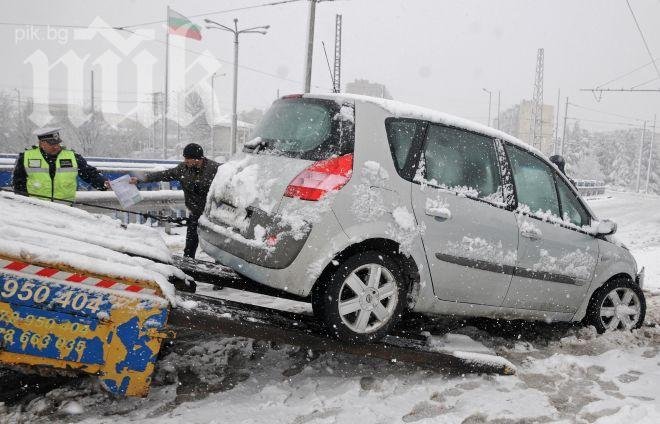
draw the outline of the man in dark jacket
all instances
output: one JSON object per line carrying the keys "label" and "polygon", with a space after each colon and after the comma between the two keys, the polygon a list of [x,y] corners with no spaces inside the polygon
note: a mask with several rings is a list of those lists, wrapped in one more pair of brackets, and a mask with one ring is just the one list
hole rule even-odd
{"label": "man in dark jacket", "polygon": [[216,174],[219,164],[212,160],[205,157],[201,146],[194,143],[186,145],[183,151],[184,161],[176,167],[164,171],[147,173],[144,177],[138,178],[134,177],[129,181],[134,184],[138,182],[172,181],[176,180],[180,181],[184,193],[185,203],[189,211],[186,240],[186,245],[184,251],[184,257],[194,258],[198,245],[197,223],[205,208],[206,198],[212,182]]}
{"label": "man in dark jacket", "polygon": [[44,199],[74,201],[77,188],[77,177],[92,185],[95,189],[103,191],[109,188],[109,184],[104,176],[94,167],[89,165],[83,157],[72,150],[64,148],[61,144],[62,140],[59,134],[60,128],[44,128],[35,132],[39,141],[39,146],[33,146],[18,156],[13,173],[12,183],[14,191],[19,194],[28,195]]}

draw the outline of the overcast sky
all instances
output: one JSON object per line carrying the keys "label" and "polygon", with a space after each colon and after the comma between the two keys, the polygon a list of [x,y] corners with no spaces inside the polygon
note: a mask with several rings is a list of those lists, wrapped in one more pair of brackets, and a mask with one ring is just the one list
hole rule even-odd
{"label": "overcast sky", "polygon": [[[545,48],[544,103],[555,106],[561,88],[561,116],[563,120],[565,96],[577,105],[611,114],[607,115],[575,107],[569,109],[569,117],[584,119],[583,125],[596,129],[626,128],[612,123],[636,123],[632,118],[651,119],[660,111],[660,93],[604,93],[600,102],[580,88],[595,87],[650,63],[650,58],[625,0],[483,0],[461,1],[429,0],[338,0],[318,3],[317,12],[312,91],[325,92],[332,86],[321,43],[325,41],[331,61],[333,56],[335,14],[343,14],[342,86],[358,77],[385,84],[395,99],[437,109],[485,123],[488,115],[488,94],[481,89],[492,90],[492,118],[497,114],[497,92],[501,91],[501,110],[532,97],[538,48]],[[2,0],[2,21],[21,25],[0,25],[3,65],[0,69],[0,90],[20,89],[23,96],[45,95],[44,87],[35,82],[35,72],[28,59],[37,51],[42,51],[51,63],[71,51],[83,59],[83,80],[69,81],[63,66],[54,67],[49,74],[50,100],[60,102],[79,96],[89,97],[89,72],[94,61],[110,50],[119,57],[119,95],[123,112],[132,109],[131,101],[148,102],[148,91],[162,91],[165,31],[163,22],[130,28],[154,31],[155,41],[142,36],[136,48],[125,55],[108,37],[98,36],[90,40],[74,40],[74,28],[65,28],[48,38],[47,27],[36,27],[32,34],[24,24],[89,26],[97,17],[110,26],[125,26],[164,20],[167,5],[187,16],[268,3],[274,0],[184,0],[166,2],[151,0],[84,1],[80,0],[39,1],[31,0],[16,1]],[[251,34],[240,36],[239,109],[266,108],[278,94],[301,92],[302,86],[309,1],[300,1],[282,5],[211,14],[207,17],[228,25],[238,17],[239,27],[271,25],[268,35]],[[190,50],[208,53],[202,57],[209,67],[214,55],[221,65],[215,84],[220,113],[230,113],[233,49],[231,33],[203,30],[201,42],[175,37]],[[629,0],[653,56],[660,59],[660,0]],[[660,78],[651,64],[606,86],[612,88],[628,88],[653,80],[639,88],[660,89]],[[132,59],[143,50],[154,56],[153,89],[139,89]],[[169,54],[177,64],[190,63],[201,56],[172,47]],[[111,96],[102,89],[103,71],[96,65],[96,99],[101,104]],[[187,74],[185,85],[194,84],[210,73],[200,65]],[[132,34],[121,31],[100,31],[127,38]],[[202,23],[204,17],[194,17],[193,22]],[[610,125],[585,120],[608,121]]]}

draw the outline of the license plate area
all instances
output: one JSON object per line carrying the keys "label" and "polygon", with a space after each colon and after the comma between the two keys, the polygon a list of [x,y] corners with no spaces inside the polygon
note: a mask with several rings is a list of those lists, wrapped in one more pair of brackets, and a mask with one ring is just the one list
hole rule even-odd
{"label": "license plate area", "polygon": [[239,208],[224,201],[214,202],[214,206],[210,213],[211,220],[219,224],[230,228],[231,230],[244,236],[247,234],[249,228],[251,216],[253,212],[251,208]]}

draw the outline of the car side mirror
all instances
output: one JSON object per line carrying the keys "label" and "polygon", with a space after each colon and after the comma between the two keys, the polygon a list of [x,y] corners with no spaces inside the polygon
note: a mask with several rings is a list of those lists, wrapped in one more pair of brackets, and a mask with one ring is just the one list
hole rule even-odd
{"label": "car side mirror", "polygon": [[609,235],[614,234],[617,230],[617,224],[613,221],[608,219],[604,219],[598,223],[597,230],[598,235]]}

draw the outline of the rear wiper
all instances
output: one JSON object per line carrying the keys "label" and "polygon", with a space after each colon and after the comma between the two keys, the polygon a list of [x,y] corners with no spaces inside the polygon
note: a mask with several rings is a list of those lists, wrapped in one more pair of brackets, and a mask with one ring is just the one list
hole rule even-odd
{"label": "rear wiper", "polygon": [[257,137],[249,141],[244,144],[244,151],[251,153],[256,154],[261,150],[268,147],[274,141],[270,139],[264,139],[260,137]]}

